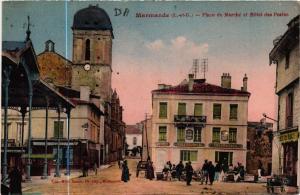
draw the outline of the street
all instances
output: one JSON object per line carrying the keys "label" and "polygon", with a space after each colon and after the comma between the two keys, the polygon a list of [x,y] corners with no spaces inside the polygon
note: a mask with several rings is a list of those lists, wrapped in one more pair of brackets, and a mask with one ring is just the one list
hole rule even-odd
{"label": "street", "polygon": [[31,189],[26,190],[24,194],[74,194],[78,195],[93,194],[236,194],[240,193],[241,194],[258,193],[262,194],[266,193],[265,184],[249,183],[230,183],[218,182],[213,184],[213,186],[207,185],[201,185],[197,182],[193,181],[191,186],[186,186],[186,182],[172,181],[159,181],[153,180],[151,181],[144,178],[144,173],[142,172],[138,178],[135,177],[136,171],[136,167],[138,160],[129,158],[128,163],[131,175],[130,181],[127,183],[121,182],[121,169],[119,169],[117,163],[110,167],[100,171],[96,177],[91,169],[88,177],[74,178],[70,180],[57,178],[51,180],[46,184],[33,184]]}

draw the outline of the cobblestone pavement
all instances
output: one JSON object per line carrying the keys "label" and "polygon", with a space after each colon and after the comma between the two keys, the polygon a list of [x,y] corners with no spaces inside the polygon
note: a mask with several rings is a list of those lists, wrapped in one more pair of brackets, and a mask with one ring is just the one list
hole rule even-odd
{"label": "cobblestone pavement", "polygon": [[212,186],[208,185],[201,185],[197,182],[193,181],[191,186],[186,186],[185,182],[173,181],[159,181],[153,180],[151,181],[144,178],[144,174],[140,174],[139,178],[135,178],[135,168],[138,160],[128,160],[129,168],[132,175],[129,182],[125,183],[120,181],[121,175],[121,171],[116,164],[106,169],[102,170],[96,175],[91,171],[89,177],[74,178],[69,180],[65,178],[56,178],[52,179],[47,183],[33,185],[31,189],[25,190],[25,195],[32,195],[45,194],[58,195],[62,194],[83,195],[101,194],[105,195],[122,194],[178,194],[182,195],[187,194],[266,194],[265,184],[247,183],[216,183]]}

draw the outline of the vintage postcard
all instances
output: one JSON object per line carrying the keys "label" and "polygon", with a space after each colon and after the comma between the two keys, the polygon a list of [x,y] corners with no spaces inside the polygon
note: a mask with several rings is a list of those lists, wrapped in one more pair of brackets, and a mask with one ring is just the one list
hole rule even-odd
{"label": "vintage postcard", "polygon": [[300,112],[300,87],[299,23],[300,5],[297,1],[149,1],[142,2],[131,1],[2,1],[2,24],[1,69],[2,73],[1,118],[1,194],[8,194],[167,194],[237,194],[298,193],[300,184],[300,149],[299,134]]}

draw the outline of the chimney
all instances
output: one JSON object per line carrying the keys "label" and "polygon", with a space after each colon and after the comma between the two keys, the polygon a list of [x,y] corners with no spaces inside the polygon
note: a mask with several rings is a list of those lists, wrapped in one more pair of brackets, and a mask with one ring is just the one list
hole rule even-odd
{"label": "chimney", "polygon": [[194,74],[190,74],[188,75],[189,79],[188,84],[188,88],[189,92],[193,91],[194,79]]}
{"label": "chimney", "polygon": [[221,77],[221,87],[227,88],[230,89],[231,87],[231,77],[229,73],[223,73],[223,75]]}
{"label": "chimney", "polygon": [[158,89],[165,89],[165,86],[167,85],[163,84],[158,84]]}
{"label": "chimney", "polygon": [[243,84],[242,91],[247,91],[247,82],[248,78],[246,74],[245,73],[243,80]]}
{"label": "chimney", "polygon": [[90,90],[89,86],[80,86],[80,100],[89,101],[90,101]]}

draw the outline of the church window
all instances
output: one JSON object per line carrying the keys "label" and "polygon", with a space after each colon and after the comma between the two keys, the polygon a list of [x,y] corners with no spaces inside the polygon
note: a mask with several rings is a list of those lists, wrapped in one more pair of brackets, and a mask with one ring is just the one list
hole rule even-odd
{"label": "church window", "polygon": [[88,38],[86,41],[85,55],[85,60],[90,60],[90,41]]}

